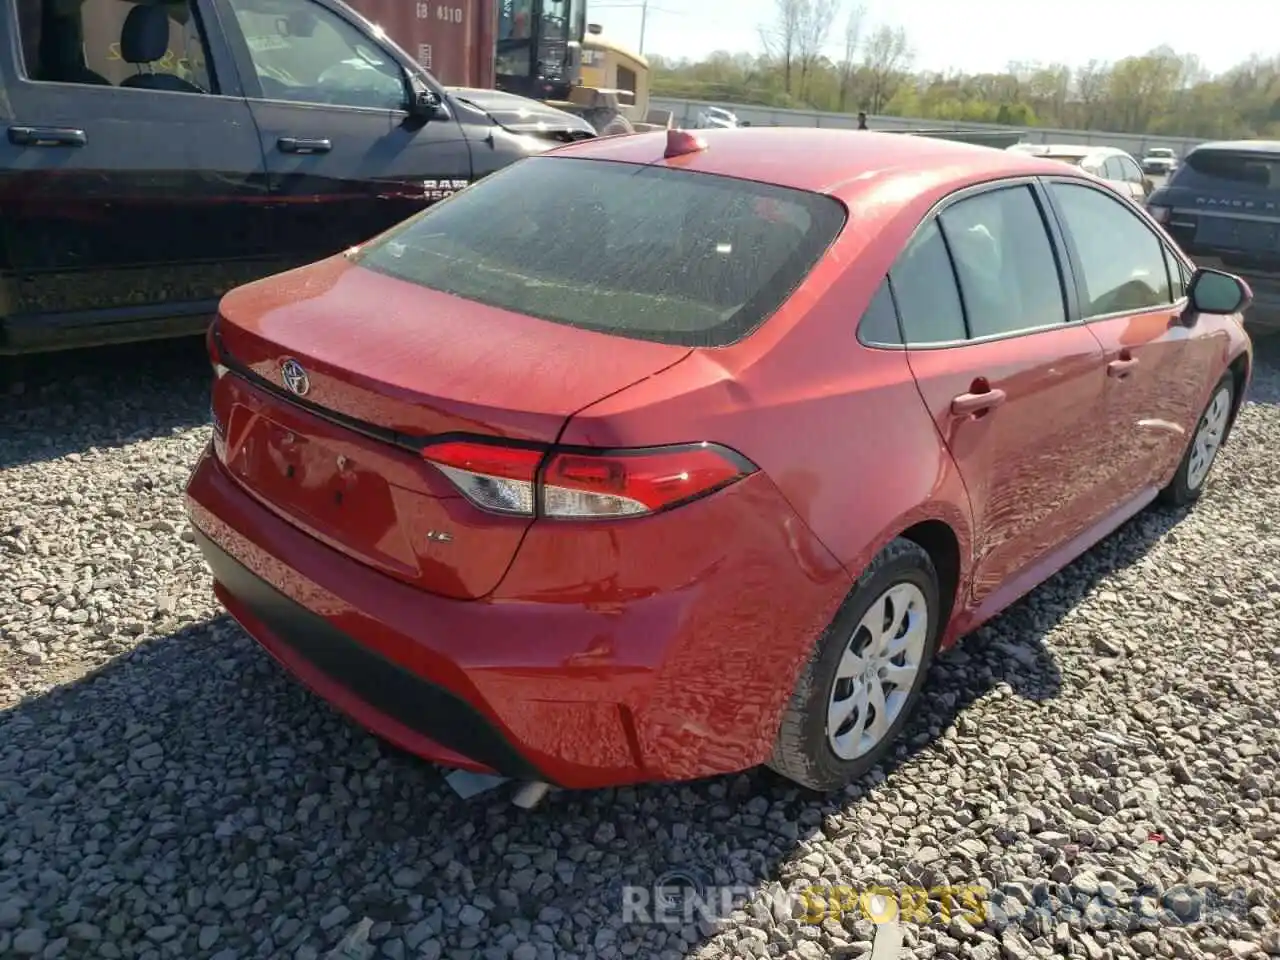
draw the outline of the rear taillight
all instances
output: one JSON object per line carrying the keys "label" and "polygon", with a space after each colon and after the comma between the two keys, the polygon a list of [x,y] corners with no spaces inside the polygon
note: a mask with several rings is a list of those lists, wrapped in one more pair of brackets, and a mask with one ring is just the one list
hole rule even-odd
{"label": "rear taillight", "polygon": [[709,443],[615,451],[534,448],[465,441],[453,441],[425,447],[421,456],[436,467],[477,507],[492,512],[523,516],[539,515],[559,519],[620,518],[654,513],[712,493],[755,471],[755,466],[731,450]]}
{"label": "rear taillight", "polygon": [[422,452],[423,458],[432,463],[476,506],[492,512],[533,516],[534,508],[537,470],[544,456],[542,450],[466,442],[448,442],[426,448]]}
{"label": "rear taillight", "polygon": [[1158,222],[1162,224],[1168,224],[1170,216],[1170,208],[1164,206],[1154,205],[1147,205],[1147,212]]}

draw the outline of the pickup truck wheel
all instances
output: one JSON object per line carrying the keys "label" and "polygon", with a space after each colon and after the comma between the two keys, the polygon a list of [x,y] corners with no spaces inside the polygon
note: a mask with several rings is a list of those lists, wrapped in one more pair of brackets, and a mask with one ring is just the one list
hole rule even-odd
{"label": "pickup truck wheel", "polygon": [[914,542],[900,538],[890,543],[869,565],[817,644],[799,677],[782,720],[769,767],[788,779],[816,791],[832,791],[869,771],[885,756],[914,709],[935,651],[941,628],[938,577],[929,554]]}
{"label": "pickup truck wheel", "polygon": [[1160,492],[1161,499],[1169,505],[1182,506],[1191,504],[1200,497],[1212,466],[1224,440],[1230,423],[1234,392],[1234,380],[1229,372],[1216,386],[1202,414],[1172,481]]}

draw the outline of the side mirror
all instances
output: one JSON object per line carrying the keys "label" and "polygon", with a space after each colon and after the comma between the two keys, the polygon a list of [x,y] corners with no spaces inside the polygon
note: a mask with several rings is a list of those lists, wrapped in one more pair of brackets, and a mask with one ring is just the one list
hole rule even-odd
{"label": "side mirror", "polygon": [[1225,315],[1238,313],[1247,308],[1252,300],[1252,291],[1244,280],[1232,274],[1208,268],[1198,268],[1189,284],[1188,295],[1191,308],[1198,313]]}
{"label": "side mirror", "polygon": [[1149,197],[1155,189],[1155,183],[1148,177],[1144,176],[1142,182],[1144,194],[1144,197]]}
{"label": "side mirror", "polygon": [[432,89],[417,76],[410,76],[408,86],[408,102],[407,109],[410,116],[424,122],[442,117],[444,110],[443,100],[439,93]]}

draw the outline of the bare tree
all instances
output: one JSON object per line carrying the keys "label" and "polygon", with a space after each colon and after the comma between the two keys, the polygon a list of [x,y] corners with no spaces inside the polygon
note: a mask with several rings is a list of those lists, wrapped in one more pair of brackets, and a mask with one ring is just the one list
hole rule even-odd
{"label": "bare tree", "polygon": [[904,28],[883,25],[872,34],[864,48],[863,65],[868,77],[868,107],[870,113],[877,113],[890,99],[901,73],[909,67],[912,55]]}
{"label": "bare tree", "polygon": [[773,23],[761,28],[761,39],[767,56],[781,66],[785,93],[791,95],[793,72],[799,54],[801,26],[806,0],[775,0],[775,15]]}
{"label": "bare tree", "polygon": [[1075,93],[1082,112],[1080,121],[1085,128],[1090,128],[1099,121],[1105,112],[1105,102],[1111,79],[1111,66],[1092,59],[1087,64],[1075,71]]}
{"label": "bare tree", "polygon": [[843,41],[843,54],[839,66],[839,91],[838,108],[841,113],[845,112],[848,100],[852,93],[858,69],[856,59],[862,39],[862,35],[865,18],[865,6],[858,4],[851,8],[846,16]]}
{"label": "bare tree", "polygon": [[796,51],[800,69],[800,93],[802,97],[807,95],[809,78],[821,59],[840,6],[840,0],[799,0],[800,12],[797,35],[797,46]]}

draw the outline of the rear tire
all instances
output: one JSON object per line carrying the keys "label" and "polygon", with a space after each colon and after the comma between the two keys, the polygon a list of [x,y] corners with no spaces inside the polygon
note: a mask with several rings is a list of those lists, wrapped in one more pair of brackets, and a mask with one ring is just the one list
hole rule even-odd
{"label": "rear tire", "polygon": [[783,716],[768,767],[797,784],[821,792],[837,789],[874,768],[890,749],[918,703],[920,691],[935,652],[942,624],[938,577],[929,554],[913,541],[897,538],[874,558],[816,645],[800,675]]}
{"label": "rear tire", "polygon": [[1161,501],[1172,506],[1186,506],[1199,499],[1230,425],[1231,413],[1234,397],[1234,378],[1229,372],[1219,381],[1199,419],[1173,479],[1160,493]]}

